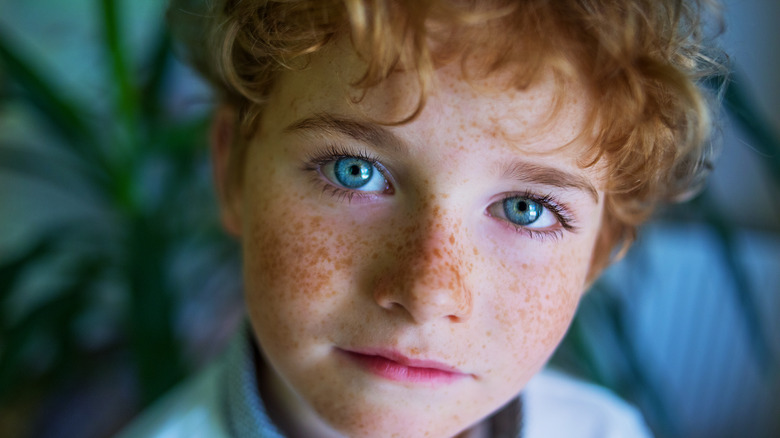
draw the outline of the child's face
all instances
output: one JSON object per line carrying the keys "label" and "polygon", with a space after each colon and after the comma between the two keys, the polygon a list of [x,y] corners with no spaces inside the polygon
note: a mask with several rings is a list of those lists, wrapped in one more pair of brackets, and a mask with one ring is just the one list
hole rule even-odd
{"label": "child's face", "polygon": [[277,380],[277,396],[289,411],[299,402],[338,431],[349,436],[447,436],[467,428],[514,397],[547,360],[568,327],[582,293],[602,214],[601,165],[582,170],[576,165],[586,138],[575,138],[583,125],[588,99],[581,85],[569,83],[562,109],[553,120],[546,120],[556,87],[551,77],[525,91],[508,90],[494,77],[479,82],[479,89],[466,84],[455,65],[437,72],[438,84],[421,114],[412,122],[388,128],[370,120],[393,121],[407,114],[418,98],[414,78],[398,73],[355,105],[346,97],[360,94],[349,86],[362,72],[360,63],[349,49],[337,45],[314,58],[309,68],[282,75],[268,104],[259,131],[246,152],[245,179],[232,200],[222,208],[228,228],[239,234],[243,245],[246,295],[252,326]]}

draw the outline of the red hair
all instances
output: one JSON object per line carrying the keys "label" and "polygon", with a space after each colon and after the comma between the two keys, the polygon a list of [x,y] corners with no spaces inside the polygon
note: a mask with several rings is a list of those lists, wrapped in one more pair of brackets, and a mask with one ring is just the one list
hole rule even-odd
{"label": "red hair", "polygon": [[[239,110],[242,133],[252,135],[279,73],[305,63],[308,56],[341,37],[348,36],[366,63],[366,72],[354,85],[365,90],[378,84],[400,67],[417,73],[421,87],[420,103],[409,120],[422,110],[436,67],[447,63],[476,56],[483,61],[475,74],[486,75],[499,70],[512,72],[515,86],[522,88],[532,83],[544,69],[551,68],[558,79],[575,76],[591,91],[594,101],[590,121],[595,140],[582,166],[591,166],[603,157],[607,167],[604,224],[591,269],[592,276],[608,264],[612,249],[620,242],[624,250],[634,239],[636,226],[647,218],[659,202],[679,200],[700,187],[709,168],[712,107],[708,94],[699,85],[702,78],[723,72],[719,54],[706,44],[704,14],[708,2],[673,0],[465,0],[455,1],[413,0],[227,0],[215,3],[208,17],[208,41],[190,44],[189,53],[198,69],[215,84],[223,99]],[[235,156],[242,157],[241,144]]]}

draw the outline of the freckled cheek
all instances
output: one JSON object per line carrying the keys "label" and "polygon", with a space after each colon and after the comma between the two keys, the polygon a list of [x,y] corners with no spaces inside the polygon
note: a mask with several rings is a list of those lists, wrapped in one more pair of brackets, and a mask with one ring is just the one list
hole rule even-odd
{"label": "freckled cheek", "polygon": [[276,322],[275,324],[263,323],[275,330],[288,330],[287,337],[295,333],[307,331],[328,332],[322,324],[334,323],[344,306],[358,298],[354,293],[362,264],[371,259],[371,248],[376,245],[370,239],[371,229],[361,226],[349,217],[346,207],[344,213],[323,206],[318,197],[312,198],[309,194],[277,188],[248,197],[245,213],[247,223],[244,241],[244,271],[248,305],[254,321]]}
{"label": "freckled cheek", "polygon": [[501,356],[507,360],[506,365],[518,369],[533,371],[542,366],[564,335],[573,317],[582,292],[587,265],[587,259],[580,256],[580,250],[556,252],[534,263],[530,259],[502,270],[496,290],[503,290],[492,303],[492,311],[496,326],[491,333],[502,333],[504,337],[495,345],[501,345],[504,350]]}

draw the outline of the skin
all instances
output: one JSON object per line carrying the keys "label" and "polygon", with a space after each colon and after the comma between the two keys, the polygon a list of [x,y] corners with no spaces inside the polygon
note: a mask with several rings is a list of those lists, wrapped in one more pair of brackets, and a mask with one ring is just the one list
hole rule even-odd
{"label": "skin", "polygon": [[[557,88],[550,73],[526,90],[507,89],[501,73],[467,83],[456,64],[436,71],[436,86],[420,116],[408,123],[382,127],[400,141],[395,148],[323,128],[291,129],[300,120],[323,114],[365,122],[402,119],[417,102],[416,82],[410,74],[397,73],[357,102],[350,100],[361,93],[349,85],[362,74],[362,64],[347,44],[336,44],[313,56],[308,68],[281,74],[244,160],[244,182],[232,187],[226,182],[233,122],[230,110],[223,110],[217,118],[214,143],[217,182],[222,185],[222,216],[226,229],[240,239],[243,250],[246,298],[251,323],[267,365],[261,375],[261,392],[278,424],[292,436],[443,437],[479,430],[478,424],[518,394],[549,357],[567,329],[583,292],[596,237],[601,225],[603,165],[581,169],[576,163],[588,140],[579,134],[590,102],[581,84],[567,83],[562,108],[550,119],[550,110]],[[456,368],[465,376],[441,385],[392,381],[372,373],[339,354],[339,349],[390,348],[412,359],[435,360]],[[332,146],[376,157],[386,173],[391,191],[357,194],[337,193],[319,164],[307,163],[312,156],[321,156]],[[565,208],[574,229],[566,230],[556,221],[535,233],[517,229],[495,208],[506,195],[520,192],[552,197]],[[547,180],[514,180],[499,169],[512,160],[562,170],[595,189],[551,186]]]}

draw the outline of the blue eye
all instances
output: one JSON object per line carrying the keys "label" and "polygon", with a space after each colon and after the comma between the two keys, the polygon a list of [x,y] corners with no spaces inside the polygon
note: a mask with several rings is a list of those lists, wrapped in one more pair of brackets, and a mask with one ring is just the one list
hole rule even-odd
{"label": "blue eye", "polygon": [[348,188],[359,188],[365,185],[372,177],[374,170],[372,165],[364,160],[352,157],[347,158],[339,158],[334,164],[334,174],[339,183]]}
{"label": "blue eye", "polygon": [[388,182],[376,166],[369,161],[356,157],[340,157],[322,166],[322,173],[335,184],[353,190],[379,192],[386,190],[388,187]]}
{"label": "blue eye", "polygon": [[539,203],[529,199],[521,197],[513,197],[507,198],[503,201],[503,210],[506,219],[517,225],[525,226],[530,225],[537,221],[544,211],[544,207]]}
{"label": "blue eye", "polygon": [[543,229],[553,227],[560,223],[564,228],[569,227],[568,223],[560,219],[560,214],[554,205],[552,207],[548,202],[534,200],[532,196],[526,195],[516,195],[507,197],[490,205],[487,210],[489,215],[507,221],[515,227],[521,229]]}

